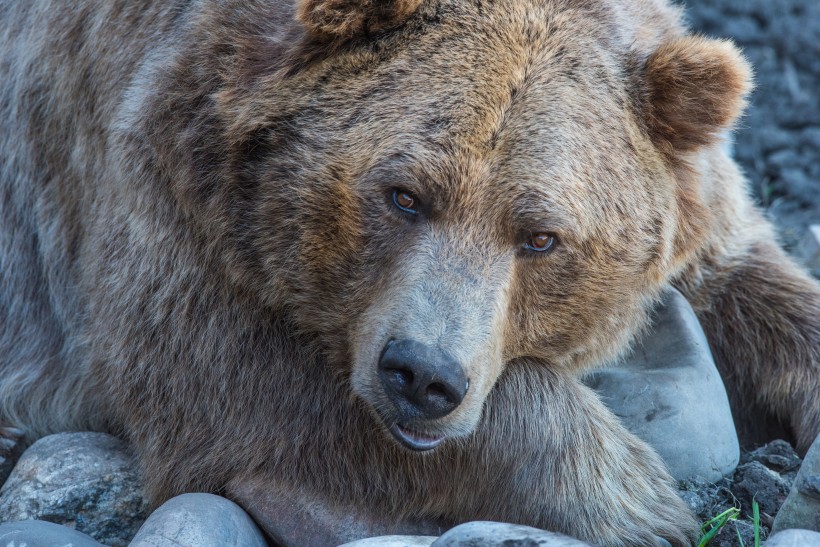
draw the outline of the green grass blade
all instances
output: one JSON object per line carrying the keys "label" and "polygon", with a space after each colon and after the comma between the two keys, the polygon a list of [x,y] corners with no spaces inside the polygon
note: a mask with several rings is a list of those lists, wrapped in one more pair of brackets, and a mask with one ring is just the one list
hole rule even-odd
{"label": "green grass blade", "polygon": [[730,508],[709,520],[704,523],[701,527],[702,536],[698,543],[698,547],[705,547],[716,536],[729,520],[735,520],[740,513],[739,508]]}
{"label": "green grass blade", "polygon": [[752,502],[753,508],[753,514],[754,536],[754,543],[755,547],[760,547],[760,514],[759,505],[754,497]]}

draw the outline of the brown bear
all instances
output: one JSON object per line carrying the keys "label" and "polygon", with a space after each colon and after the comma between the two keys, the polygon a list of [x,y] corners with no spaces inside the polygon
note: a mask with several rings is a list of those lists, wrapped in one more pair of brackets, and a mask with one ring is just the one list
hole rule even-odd
{"label": "brown bear", "polygon": [[211,491],[239,500],[279,542],[299,542],[298,526],[313,530],[315,543],[347,540],[376,531],[445,526],[476,519],[508,521],[559,531],[603,545],[653,545],[658,535],[679,546],[691,542],[696,526],[655,453],[621,426],[577,376],[620,355],[643,327],[661,290],[674,284],[692,301],[706,330],[739,417],[786,427],[805,450],[820,430],[820,287],[780,250],[772,228],[747,195],[744,180],[721,141],[740,113],[751,81],[747,65],[731,44],[688,35],[678,9],[661,0],[344,0],[56,1],[2,2],[0,6],[0,421],[26,431],[26,442],[50,432],[88,428],[115,432],[133,443],[155,503],[182,492]]}

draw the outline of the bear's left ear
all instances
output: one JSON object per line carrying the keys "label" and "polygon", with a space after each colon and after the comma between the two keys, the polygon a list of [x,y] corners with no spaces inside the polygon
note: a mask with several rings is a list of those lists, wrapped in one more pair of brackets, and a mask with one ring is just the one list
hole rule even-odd
{"label": "bear's left ear", "polygon": [[326,40],[346,40],[359,35],[387,30],[399,26],[411,16],[421,4],[422,0],[299,0],[297,11],[297,18],[313,36]]}
{"label": "bear's left ear", "polygon": [[663,43],[646,61],[643,68],[643,113],[653,141],[667,154],[686,153],[713,142],[718,134],[731,126],[741,113],[745,104],[745,98],[751,87],[751,69],[732,42],[689,36]]}

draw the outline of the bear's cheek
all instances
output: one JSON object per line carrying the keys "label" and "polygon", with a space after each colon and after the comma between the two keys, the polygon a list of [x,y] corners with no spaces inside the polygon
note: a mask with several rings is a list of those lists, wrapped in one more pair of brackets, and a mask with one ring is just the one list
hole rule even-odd
{"label": "bear's cheek", "polygon": [[616,353],[620,343],[639,327],[646,315],[643,295],[646,273],[623,262],[616,262],[606,257],[588,257],[577,253],[573,256],[556,257],[552,263],[521,268],[513,288],[505,334],[504,361],[508,362],[521,357],[535,358],[553,365],[581,368],[594,359],[606,359]]}

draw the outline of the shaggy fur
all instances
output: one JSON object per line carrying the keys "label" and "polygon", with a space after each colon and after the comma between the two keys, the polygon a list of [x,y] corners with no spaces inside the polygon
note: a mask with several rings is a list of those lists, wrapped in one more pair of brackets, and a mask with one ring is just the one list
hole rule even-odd
{"label": "shaggy fur", "polygon": [[[655,452],[626,431],[578,379],[579,373],[617,357],[644,326],[661,289],[673,283],[688,295],[703,322],[740,418],[779,420],[805,450],[820,430],[820,288],[778,249],[771,228],[746,196],[745,183],[718,140],[741,112],[749,69],[730,44],[686,36],[677,11],[659,0],[520,0],[493,3],[479,0],[263,2],[259,0],[0,2],[0,285],[0,420],[27,429],[29,440],[54,431],[91,428],[119,433],[135,446],[154,502],[188,491],[222,492],[236,498],[280,541],[295,541],[271,507],[324,507],[380,522],[369,530],[395,530],[410,522],[454,523],[476,519],[505,520],[560,531],[604,545],[653,545],[653,533],[685,546],[696,529]],[[390,338],[409,338],[442,348],[461,363],[471,383],[463,403],[450,415],[412,427],[449,439],[432,453],[411,453],[392,441],[385,428],[398,418],[375,373],[379,353]],[[553,252],[537,255],[522,248],[531,233],[554,233],[560,243]],[[409,217],[391,205],[394,188],[413,193],[420,203],[419,216]],[[326,539],[340,543],[364,532],[328,529]]]}
{"label": "shaggy fur", "polygon": [[298,6],[297,17],[311,33],[328,40],[345,40],[361,34],[376,33],[396,27],[406,20],[418,7],[422,0],[304,0]]}

